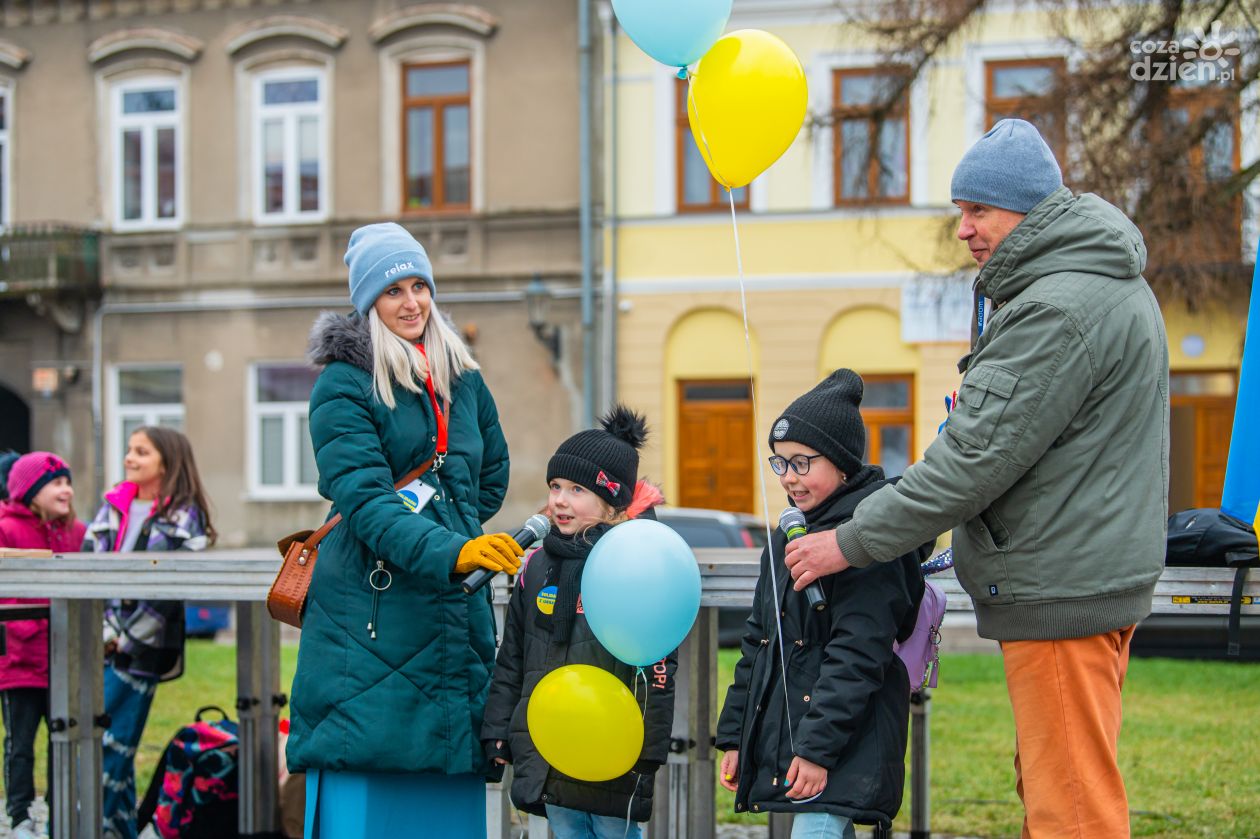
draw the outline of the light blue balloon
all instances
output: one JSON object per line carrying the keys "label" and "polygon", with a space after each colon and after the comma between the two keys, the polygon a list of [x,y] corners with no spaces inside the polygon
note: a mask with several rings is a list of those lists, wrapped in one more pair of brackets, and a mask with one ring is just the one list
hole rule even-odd
{"label": "light blue balloon", "polygon": [[732,0],[613,0],[612,6],[619,23],[626,33],[643,51],[656,60],[668,66],[683,67],[697,62],[722,35],[731,13]]}
{"label": "light blue balloon", "polygon": [[700,605],[701,583],[697,562],[691,548],[675,531],[658,521],[633,520],[613,527],[599,539],[587,559],[581,582],[581,596],[584,615],[596,638],[618,659],[633,666],[647,666],[658,662],[679,646],[692,628]]}

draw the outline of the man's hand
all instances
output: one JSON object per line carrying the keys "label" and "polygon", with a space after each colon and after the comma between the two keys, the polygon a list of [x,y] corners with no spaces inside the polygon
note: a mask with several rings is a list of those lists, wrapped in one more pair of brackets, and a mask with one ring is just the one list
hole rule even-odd
{"label": "man's hand", "polygon": [[822,532],[806,535],[788,543],[785,553],[785,563],[795,581],[794,590],[800,591],[819,578],[840,572],[850,567],[836,541],[834,530],[829,529]]}
{"label": "man's hand", "polygon": [[785,777],[785,782],[790,788],[785,794],[786,798],[799,800],[812,798],[822,792],[827,784],[828,774],[826,769],[801,757],[795,756]]}
{"label": "man's hand", "polygon": [[724,753],[719,770],[719,781],[723,787],[733,792],[737,791],[737,786],[739,778],[739,750],[729,750]]}

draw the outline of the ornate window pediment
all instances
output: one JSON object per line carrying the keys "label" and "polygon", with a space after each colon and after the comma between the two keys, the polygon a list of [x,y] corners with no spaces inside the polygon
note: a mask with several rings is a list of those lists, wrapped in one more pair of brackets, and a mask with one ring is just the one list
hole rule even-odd
{"label": "ornate window pediment", "polygon": [[233,29],[229,36],[226,50],[229,55],[234,55],[249,45],[273,38],[292,37],[311,41],[331,49],[337,49],[344,43],[350,33],[346,28],[317,18],[292,15],[275,15],[247,22]]}
{"label": "ornate window pediment", "polygon": [[153,50],[165,52],[185,61],[192,61],[198,56],[204,47],[203,42],[195,37],[174,30],[155,27],[140,27],[114,31],[95,39],[88,47],[89,61],[94,64],[112,56],[135,50]]}
{"label": "ornate window pediment", "polygon": [[29,52],[7,41],[0,40],[0,64],[15,70],[21,70],[29,61],[31,56]]}
{"label": "ornate window pediment", "polygon": [[449,26],[463,29],[483,37],[489,36],[498,29],[499,19],[488,11],[475,5],[455,3],[426,3],[406,6],[378,19],[369,27],[369,34],[375,42],[379,42],[399,32],[424,26]]}

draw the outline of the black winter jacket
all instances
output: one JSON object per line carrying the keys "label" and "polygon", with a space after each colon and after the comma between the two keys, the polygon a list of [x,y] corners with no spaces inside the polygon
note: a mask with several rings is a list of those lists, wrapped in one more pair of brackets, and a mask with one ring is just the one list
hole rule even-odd
{"label": "black winter jacket", "polygon": [[[903,793],[910,693],[907,670],[893,650],[893,640],[906,640],[913,629],[924,587],[919,565],[931,549],[930,543],[892,562],[845,570],[822,580],[829,608],[819,613],[809,609],[804,592],[794,592],[783,558],[786,538],[777,530],[772,541],[779,592],[772,591],[768,553],[763,551],[753,607],[742,643],[742,653],[720,717],[715,744],[719,750],[739,749],[739,774],[735,811],[827,812],[848,817],[859,823],[889,825],[900,807]],[[878,467],[867,467],[807,516],[809,532],[828,531],[849,518],[860,500],[887,483]],[[820,796],[801,804],[785,797],[784,779],[795,755],[829,769],[827,784]],[[786,710],[774,614],[780,607],[786,665]]]}
{"label": "black winter jacket", "polygon": [[[677,665],[676,651],[654,667],[644,667],[645,676],[636,677],[636,668],[616,660],[596,639],[581,610],[580,599],[568,643],[554,642],[548,621],[539,621],[538,595],[546,587],[556,585],[561,563],[550,558],[545,548],[534,553],[512,593],[487,702],[481,736],[488,752],[495,755],[494,742],[501,740],[506,746],[497,753],[513,763],[511,797],[515,806],[531,814],[544,815],[546,803],[605,816],[625,818],[628,810],[633,821],[646,821],[651,815],[655,770],[667,760],[674,712],[674,676]],[[548,673],[570,663],[592,665],[615,674],[642,700],[646,689],[647,697],[644,724],[644,746],[639,761],[627,775],[605,782],[586,782],[564,775],[546,763],[533,744],[527,729],[527,708],[533,688]]]}

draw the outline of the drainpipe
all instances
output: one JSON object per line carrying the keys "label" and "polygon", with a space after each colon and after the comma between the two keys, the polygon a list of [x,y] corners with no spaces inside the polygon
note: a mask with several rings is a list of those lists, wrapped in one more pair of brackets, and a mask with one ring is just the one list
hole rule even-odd
{"label": "drainpipe", "polygon": [[609,254],[603,278],[604,339],[603,359],[606,402],[610,404],[617,400],[617,372],[618,296],[618,190],[619,180],[618,157],[618,75],[617,20],[610,10],[605,19],[605,48],[609,54],[608,60],[610,79],[606,99],[608,111],[608,154],[607,199],[604,205],[604,219],[608,230]]}
{"label": "drainpipe", "polygon": [[579,216],[581,272],[581,318],[583,357],[583,407],[582,428],[594,425],[595,407],[595,363],[592,225],[591,152],[591,90],[592,44],[590,20],[591,0],[578,0],[579,76],[579,93],[580,201]]}

